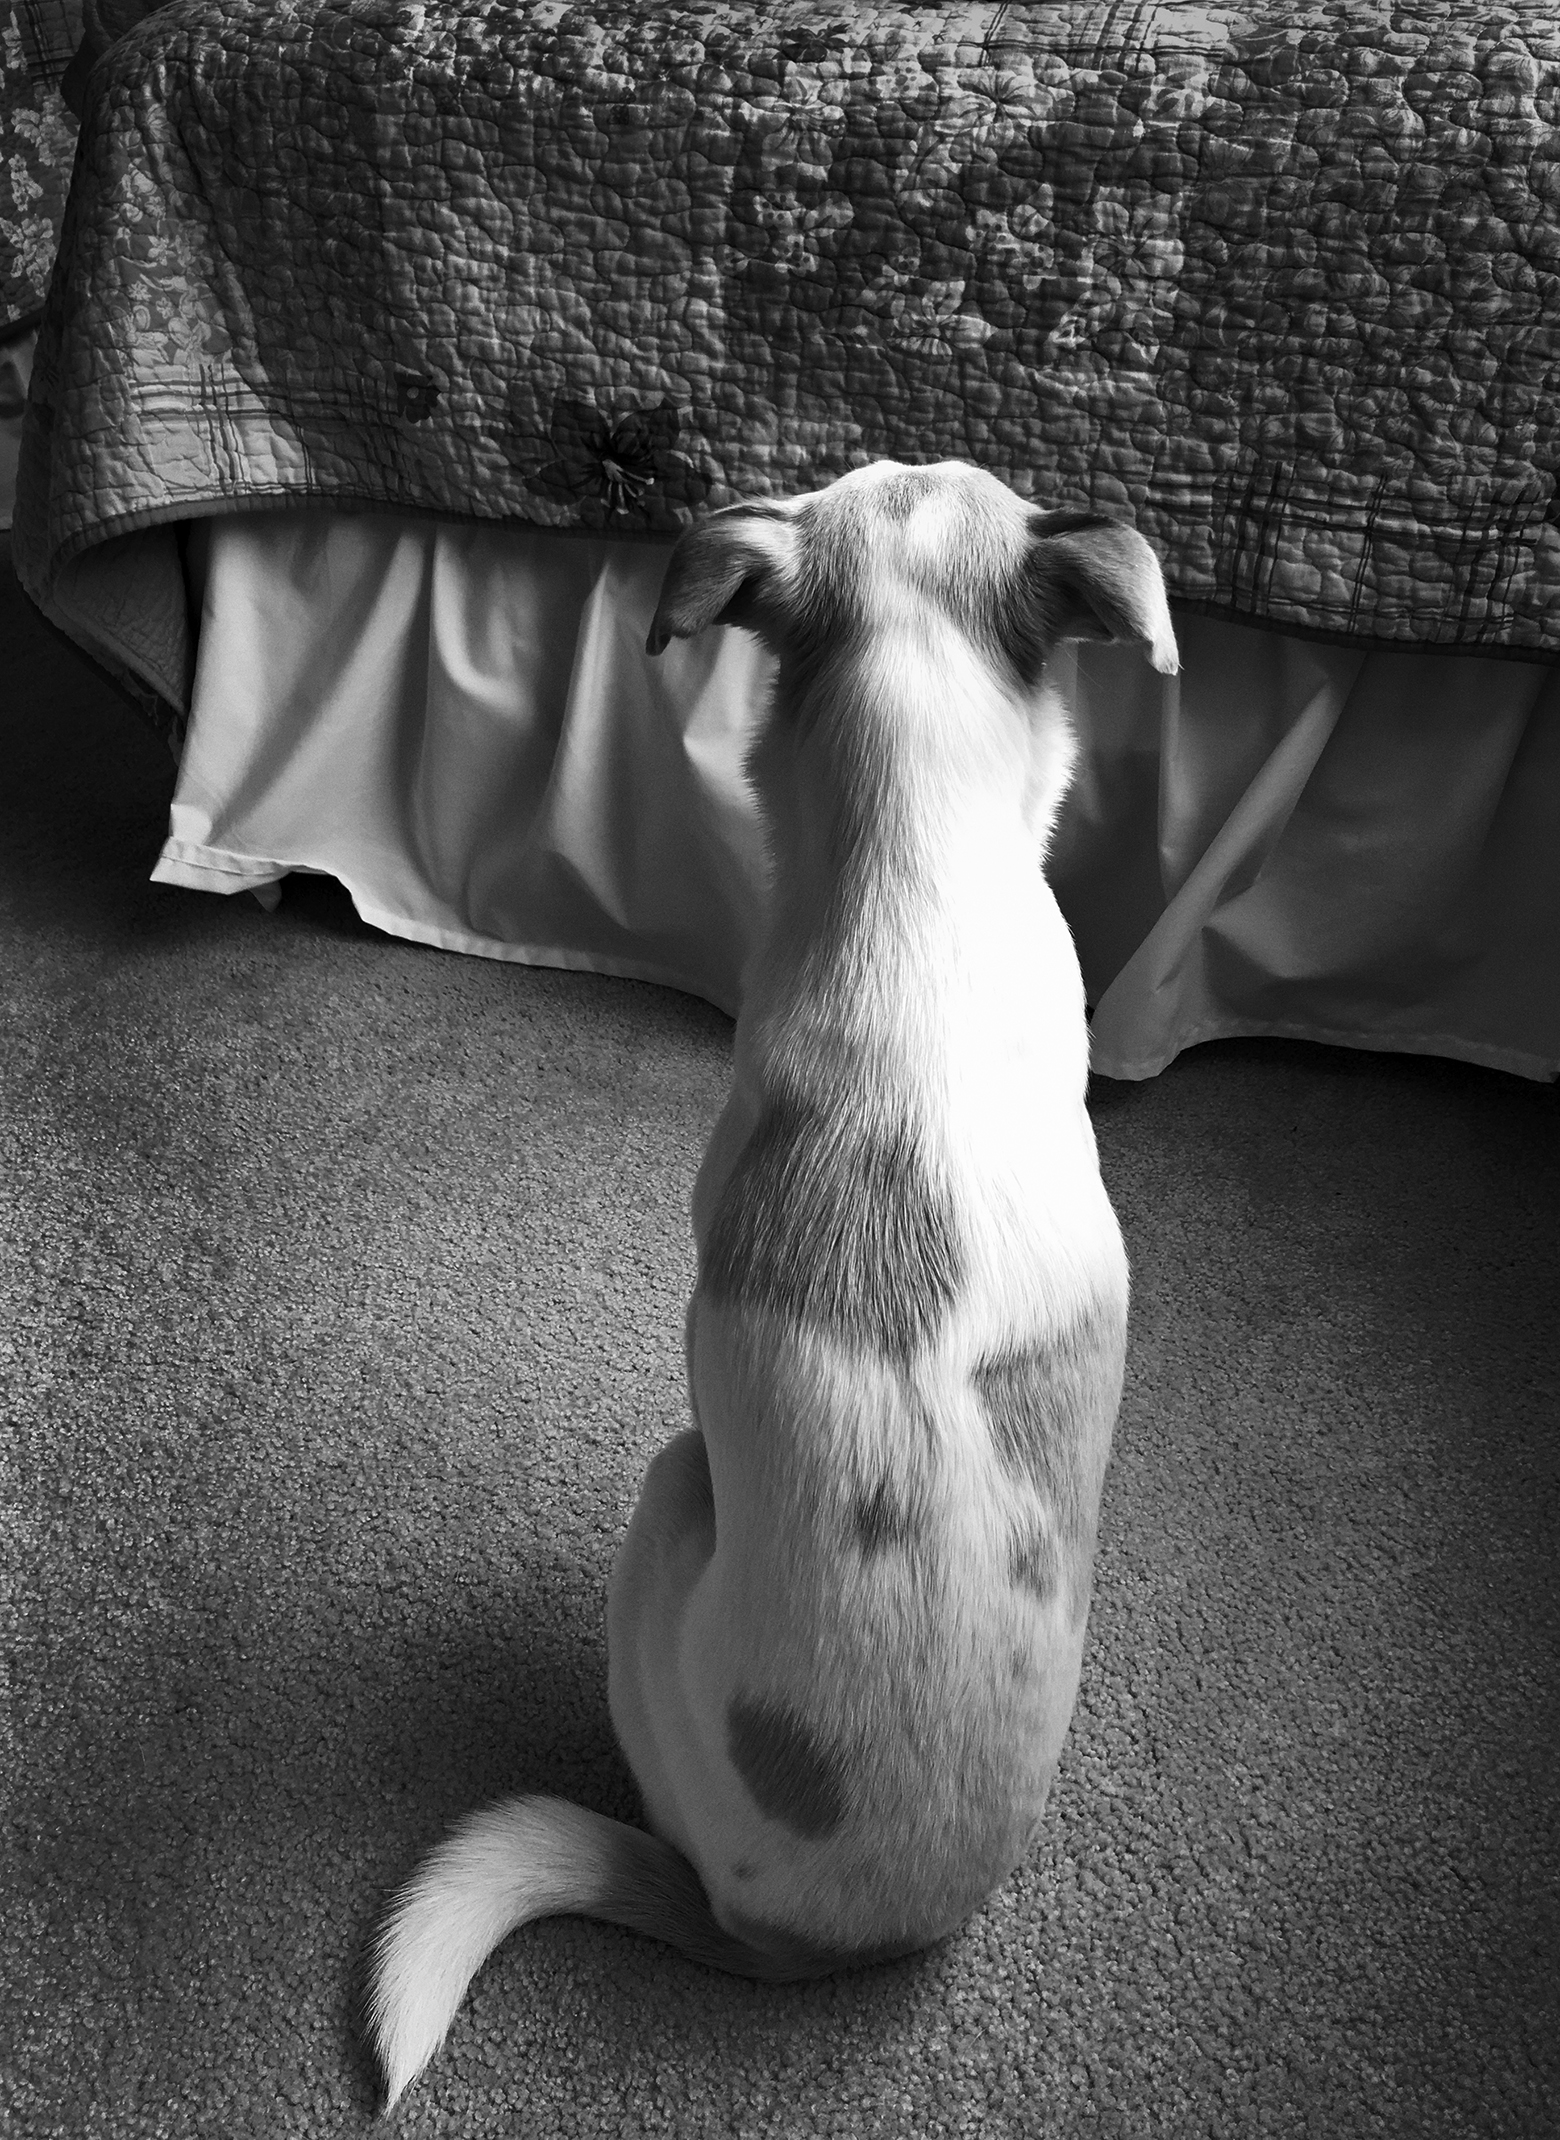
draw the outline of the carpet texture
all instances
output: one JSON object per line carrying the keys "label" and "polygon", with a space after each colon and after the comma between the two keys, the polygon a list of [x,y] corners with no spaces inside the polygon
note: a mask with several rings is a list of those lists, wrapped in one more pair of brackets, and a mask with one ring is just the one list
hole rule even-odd
{"label": "carpet texture", "polygon": [[[374,936],[327,884],[294,883],[277,913],[147,883],[172,781],[162,749],[35,620],[0,581],[3,1367],[7,1385],[4,2102],[16,2140],[288,2140],[368,2132],[376,2088],[354,2021],[364,1946],[384,1894],[452,1816],[495,1793],[542,1788],[633,1818],[636,1798],[606,1717],[603,1612],[612,1554],[651,1451],[681,1424],[689,1187],[728,1072],[730,1026],[710,1009],[646,987],[465,960]],[[1555,1089],[1435,1062],[1254,1042],[1199,1049],[1149,1085],[1096,1087],[1101,1158],[1135,1265],[1133,1334],[1081,1697],[1046,1826],[1029,1862],[962,1934],[921,1959],[780,1991],[719,1978],[615,1929],[558,1919],[519,1933],[482,1973],[442,2055],[387,2128],[420,2136],[844,2135],[1537,2136],[1555,2131],[1560,2072],[1556,1674],[1560,1116]]]}

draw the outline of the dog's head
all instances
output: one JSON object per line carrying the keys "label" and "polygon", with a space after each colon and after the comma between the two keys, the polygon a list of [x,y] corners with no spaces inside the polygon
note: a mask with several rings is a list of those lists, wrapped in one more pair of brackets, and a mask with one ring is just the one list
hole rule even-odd
{"label": "dog's head", "polygon": [[718,511],[683,535],[673,550],[647,641],[651,654],[720,622],[746,627],[769,644],[799,683],[819,658],[838,657],[895,631],[914,635],[953,628],[1026,688],[1038,682],[1054,644],[1069,637],[1139,642],[1156,670],[1174,674],[1179,662],[1159,562],[1137,531],[1094,513],[1039,511],[984,472],[957,461],[913,469],[882,461],[853,472],[822,491],[783,503],[761,502]]}

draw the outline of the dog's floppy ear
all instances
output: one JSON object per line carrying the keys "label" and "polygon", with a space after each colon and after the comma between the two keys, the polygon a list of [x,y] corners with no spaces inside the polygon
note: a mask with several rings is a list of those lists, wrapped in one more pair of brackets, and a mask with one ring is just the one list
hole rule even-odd
{"label": "dog's floppy ear", "polygon": [[1134,641],[1146,647],[1151,665],[1163,675],[1178,672],[1179,658],[1158,558],[1149,543],[1133,529],[1089,512],[1035,512],[1030,515],[1028,552],[1022,572],[1032,623],[1046,647],[1068,637]]}
{"label": "dog's floppy ear", "polygon": [[738,505],[716,512],[684,533],[673,548],[646,643],[649,654],[658,656],[673,638],[689,638],[718,623],[756,624],[764,590],[790,561],[795,537],[789,514],[780,505]]}

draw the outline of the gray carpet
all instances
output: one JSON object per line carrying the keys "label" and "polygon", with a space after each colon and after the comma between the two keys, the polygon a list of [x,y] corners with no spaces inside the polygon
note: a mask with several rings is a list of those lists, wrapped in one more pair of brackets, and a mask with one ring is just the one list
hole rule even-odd
{"label": "gray carpet", "polygon": [[[4,1107],[0,1167],[9,1621],[4,2088],[12,2135],[284,2140],[367,2131],[375,2092],[353,2018],[362,1951],[382,1895],[451,1816],[492,1793],[541,1787],[631,1817],[635,1798],[606,1719],[603,1601],[614,1546],[648,1455],[684,1418],[680,1373],[689,1185],[726,1076],[730,1028],[714,1011],[650,988],[469,961],[372,935],[332,886],[296,884],[277,913],[147,884],[172,777],[160,747],[33,618],[0,584]],[[1552,2135],[1560,2093],[1556,1678],[1560,1117],[1555,1090],[1442,1063],[1253,1042],[1197,1050],[1152,1084],[1096,1089],[1102,1160],[1135,1263],[1135,1321],[1082,1695],[1047,1826],[1030,1862],[957,1939],[911,1963],[781,1991],[720,1979],[616,1930],[560,1919],[518,1934],[482,1975],[443,2055],[392,2122],[400,2135],[1373,2135]]]}

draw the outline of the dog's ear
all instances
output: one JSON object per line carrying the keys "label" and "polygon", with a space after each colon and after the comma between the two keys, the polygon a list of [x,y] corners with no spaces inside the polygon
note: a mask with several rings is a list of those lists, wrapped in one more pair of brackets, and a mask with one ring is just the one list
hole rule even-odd
{"label": "dog's ear", "polygon": [[1045,649],[1060,639],[1087,638],[1135,642],[1145,647],[1152,666],[1163,675],[1178,672],[1179,659],[1159,561],[1150,544],[1132,528],[1091,513],[1036,511],[1030,515],[1028,553],[1022,570],[1024,620]]}
{"label": "dog's ear", "polygon": [[658,656],[673,638],[689,638],[720,622],[754,626],[761,620],[764,594],[784,572],[793,555],[795,532],[789,513],[782,506],[759,504],[734,506],[717,512],[685,532],[673,548],[646,643],[649,654]]}

